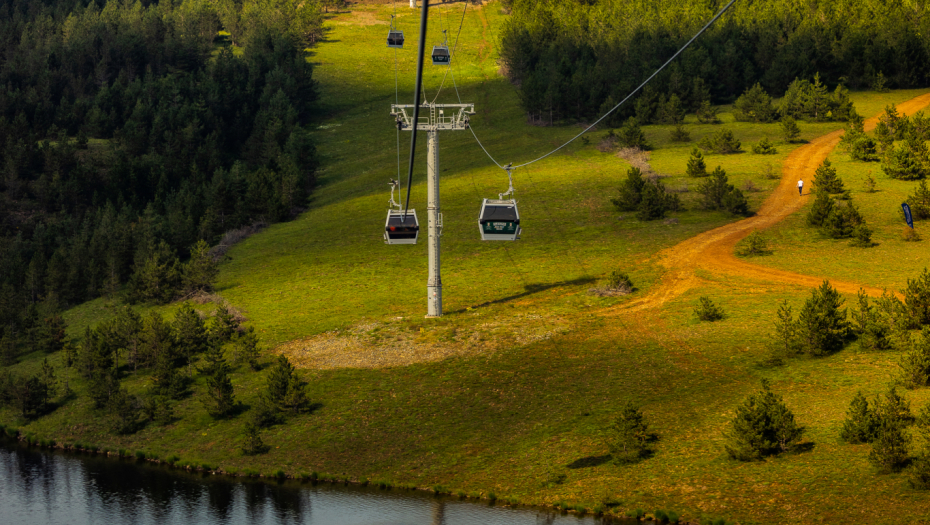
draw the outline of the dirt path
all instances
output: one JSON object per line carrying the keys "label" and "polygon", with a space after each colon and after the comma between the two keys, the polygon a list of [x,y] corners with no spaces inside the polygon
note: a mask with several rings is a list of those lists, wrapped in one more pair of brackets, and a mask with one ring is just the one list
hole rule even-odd
{"label": "dirt path", "polygon": [[[735,245],[753,231],[769,228],[801,208],[810,197],[809,192],[800,198],[796,192],[797,179],[804,179],[807,188],[811,187],[815,171],[839,143],[843,130],[838,130],[820,137],[797,149],[786,160],[783,167],[783,176],[777,189],[763,204],[755,216],[711,230],[680,243],[659,253],[660,263],[667,270],[659,285],[647,295],[620,307],[616,313],[655,308],[681,295],[701,282],[695,271],[701,270],[738,276],[756,280],[808,287],[819,286],[828,276],[802,274],[751,264],[734,256]],[[912,99],[897,106],[899,112],[909,115],[930,105],[930,93]],[[858,283],[830,280],[841,293],[855,293],[862,287],[871,295],[880,295],[883,290]],[[866,120],[865,127],[867,131],[873,130],[878,121],[878,116]]]}

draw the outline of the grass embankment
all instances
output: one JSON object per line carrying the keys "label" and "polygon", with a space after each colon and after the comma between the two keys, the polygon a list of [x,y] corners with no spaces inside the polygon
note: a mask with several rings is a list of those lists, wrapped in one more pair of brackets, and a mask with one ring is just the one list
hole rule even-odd
{"label": "grass embankment", "polygon": [[[822,360],[797,359],[778,369],[759,369],[777,303],[783,299],[799,307],[808,290],[700,272],[703,286],[667,302],[661,310],[602,317],[598,312],[631,298],[597,298],[586,291],[613,269],[627,270],[642,295],[662,277],[655,253],[736,218],[696,210],[672,214],[676,221],[639,222],[629,213],[618,219],[608,200],[626,174],[626,162],[595,149],[604,129],[547,160],[515,172],[524,233],[520,243],[481,243],[475,226],[480,200],[506,190],[506,176],[483,155],[468,132],[441,134],[445,318],[425,321],[426,244],[386,247],[381,240],[389,179],[397,174],[396,142],[388,106],[394,102],[394,52],[384,47],[389,7],[357,6],[328,20],[329,37],[312,51],[327,117],[316,134],[324,168],[309,211],[290,223],[275,225],[235,247],[221,269],[219,293],[244,312],[267,348],[304,338],[286,348],[312,347],[327,330],[332,340],[346,340],[360,367],[335,367],[309,353],[303,374],[320,409],[264,432],[269,454],[245,458],[238,453],[247,414],[223,421],[210,420],[196,395],[176,406],[178,421],[165,427],[149,426],[133,436],[111,437],[85,397],[72,399],[52,413],[21,427],[39,436],[149,452],[232,471],[326,472],[341,478],[381,480],[543,504],[560,502],[591,508],[608,504],[620,514],[632,509],[673,509],[692,520],[709,515],[749,523],[792,523],[811,520],[882,523],[926,520],[930,507],[925,493],[909,491],[902,475],[878,476],[867,461],[868,446],[846,446],[837,438],[845,409],[857,389],[872,394],[886,389],[894,374],[897,354],[867,354],[850,348]],[[855,250],[800,226],[803,212],[773,231],[775,253],[759,263],[899,289],[920,268],[914,263],[896,274],[866,263],[885,251],[894,254],[894,212],[885,205],[910,190],[881,178],[876,165],[849,164],[837,153],[837,168],[876,234],[878,248]],[[579,127],[528,127],[513,88],[497,73],[495,35],[503,17],[494,3],[467,12],[454,71],[463,101],[475,103],[474,129],[501,163],[533,159],[574,134]],[[729,461],[722,450],[724,432],[736,406],[763,378],[769,378],[805,427],[813,450],[752,464]],[[660,438],[655,457],[635,466],[620,467],[607,462],[604,432],[622,401],[639,402]],[[680,195],[692,210],[697,182],[683,177],[692,144],[721,128],[688,119],[692,143],[669,143],[670,126],[644,128],[654,148],[650,162],[668,188],[691,190]],[[756,207],[778,183],[762,177],[765,164],[779,165],[796,145],[778,143],[778,155],[707,155],[708,167],[721,165],[738,188],[750,181],[761,190],[747,194]],[[112,305],[101,299],[68,312],[72,336],[110,315]],[[922,92],[853,93],[858,110],[868,116]],[[779,125],[737,123],[724,111],[723,121],[748,147],[763,137],[779,138]],[[405,366],[385,366],[401,344],[416,349],[451,348],[457,357],[419,363],[406,352]],[[697,323],[691,313],[699,295],[709,295],[729,313],[722,323]],[[411,99],[414,53],[411,46],[398,52],[401,104]],[[252,404],[263,378],[240,369],[233,377],[237,398]],[[420,155],[411,199],[425,225],[425,162]],[[872,168],[881,192],[860,196],[855,174]],[[810,139],[841,127],[837,123],[801,124],[802,138]],[[446,70],[427,66],[425,85],[431,100]],[[402,8],[399,21],[412,44],[417,13]],[[123,381],[132,392],[145,391],[151,380],[140,375]],[[432,10],[429,43],[440,41],[437,10]],[[443,7],[443,20],[457,20],[459,4]],[[916,407],[928,400],[927,391],[907,393]],[[439,101],[458,102],[448,80]],[[18,368],[37,367],[40,357],[30,355]],[[405,159],[410,137],[401,135],[401,157]],[[0,420],[13,424],[14,414],[3,411]]]}

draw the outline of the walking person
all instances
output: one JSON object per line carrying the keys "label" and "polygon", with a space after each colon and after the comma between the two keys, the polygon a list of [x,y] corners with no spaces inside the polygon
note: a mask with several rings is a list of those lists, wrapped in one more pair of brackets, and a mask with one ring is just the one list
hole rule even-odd
{"label": "walking person", "polygon": [[803,184],[804,184],[802,179],[799,179],[798,184],[799,197],[800,195],[801,197],[803,190]]}

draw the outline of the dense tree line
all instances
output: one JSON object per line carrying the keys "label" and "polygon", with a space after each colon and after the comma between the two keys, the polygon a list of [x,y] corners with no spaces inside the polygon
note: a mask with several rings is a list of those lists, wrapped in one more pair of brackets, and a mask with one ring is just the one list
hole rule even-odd
{"label": "dense tree line", "polygon": [[196,278],[179,261],[200,254],[224,232],[258,221],[285,221],[303,206],[314,181],[316,153],[306,124],[313,118],[317,92],[304,48],[321,34],[319,4],[289,0],[170,0],[135,2],[119,0],[0,0],[0,207],[0,340],[28,352],[34,345],[29,335],[55,316],[53,311],[34,316],[27,307],[47,299],[47,305],[75,304],[131,285],[130,299],[164,301],[175,297]]}
{"label": "dense tree line", "polygon": [[[628,104],[609,122],[613,127],[635,113],[641,124],[657,121],[672,123],[683,111],[702,113],[711,103],[732,102],[743,92],[758,83],[767,92],[801,102],[795,96],[803,86],[793,81],[817,83],[817,108],[831,111],[825,104],[826,86],[916,87],[930,82],[930,43],[923,37],[930,29],[929,5],[885,0],[775,0],[764,2],[739,2],[640,94],[634,104]],[[663,63],[727,2],[679,2],[667,0],[506,0],[513,13],[501,32],[502,58],[511,79],[519,84],[523,108],[533,116],[546,121],[592,118],[619,102]],[[769,118],[764,113],[750,118]]]}

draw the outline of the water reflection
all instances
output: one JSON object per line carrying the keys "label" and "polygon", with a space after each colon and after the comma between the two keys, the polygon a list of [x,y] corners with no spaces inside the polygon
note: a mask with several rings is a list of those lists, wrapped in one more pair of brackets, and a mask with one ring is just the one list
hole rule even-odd
{"label": "water reflection", "polygon": [[0,523],[23,525],[80,525],[87,524],[130,525],[183,524],[355,525],[595,525],[601,521],[590,517],[582,519],[530,509],[511,509],[451,498],[439,499],[423,493],[384,491],[375,488],[324,484],[274,483],[192,474],[128,460],[115,460],[92,456],[80,456],[3,446],[0,450]]}

